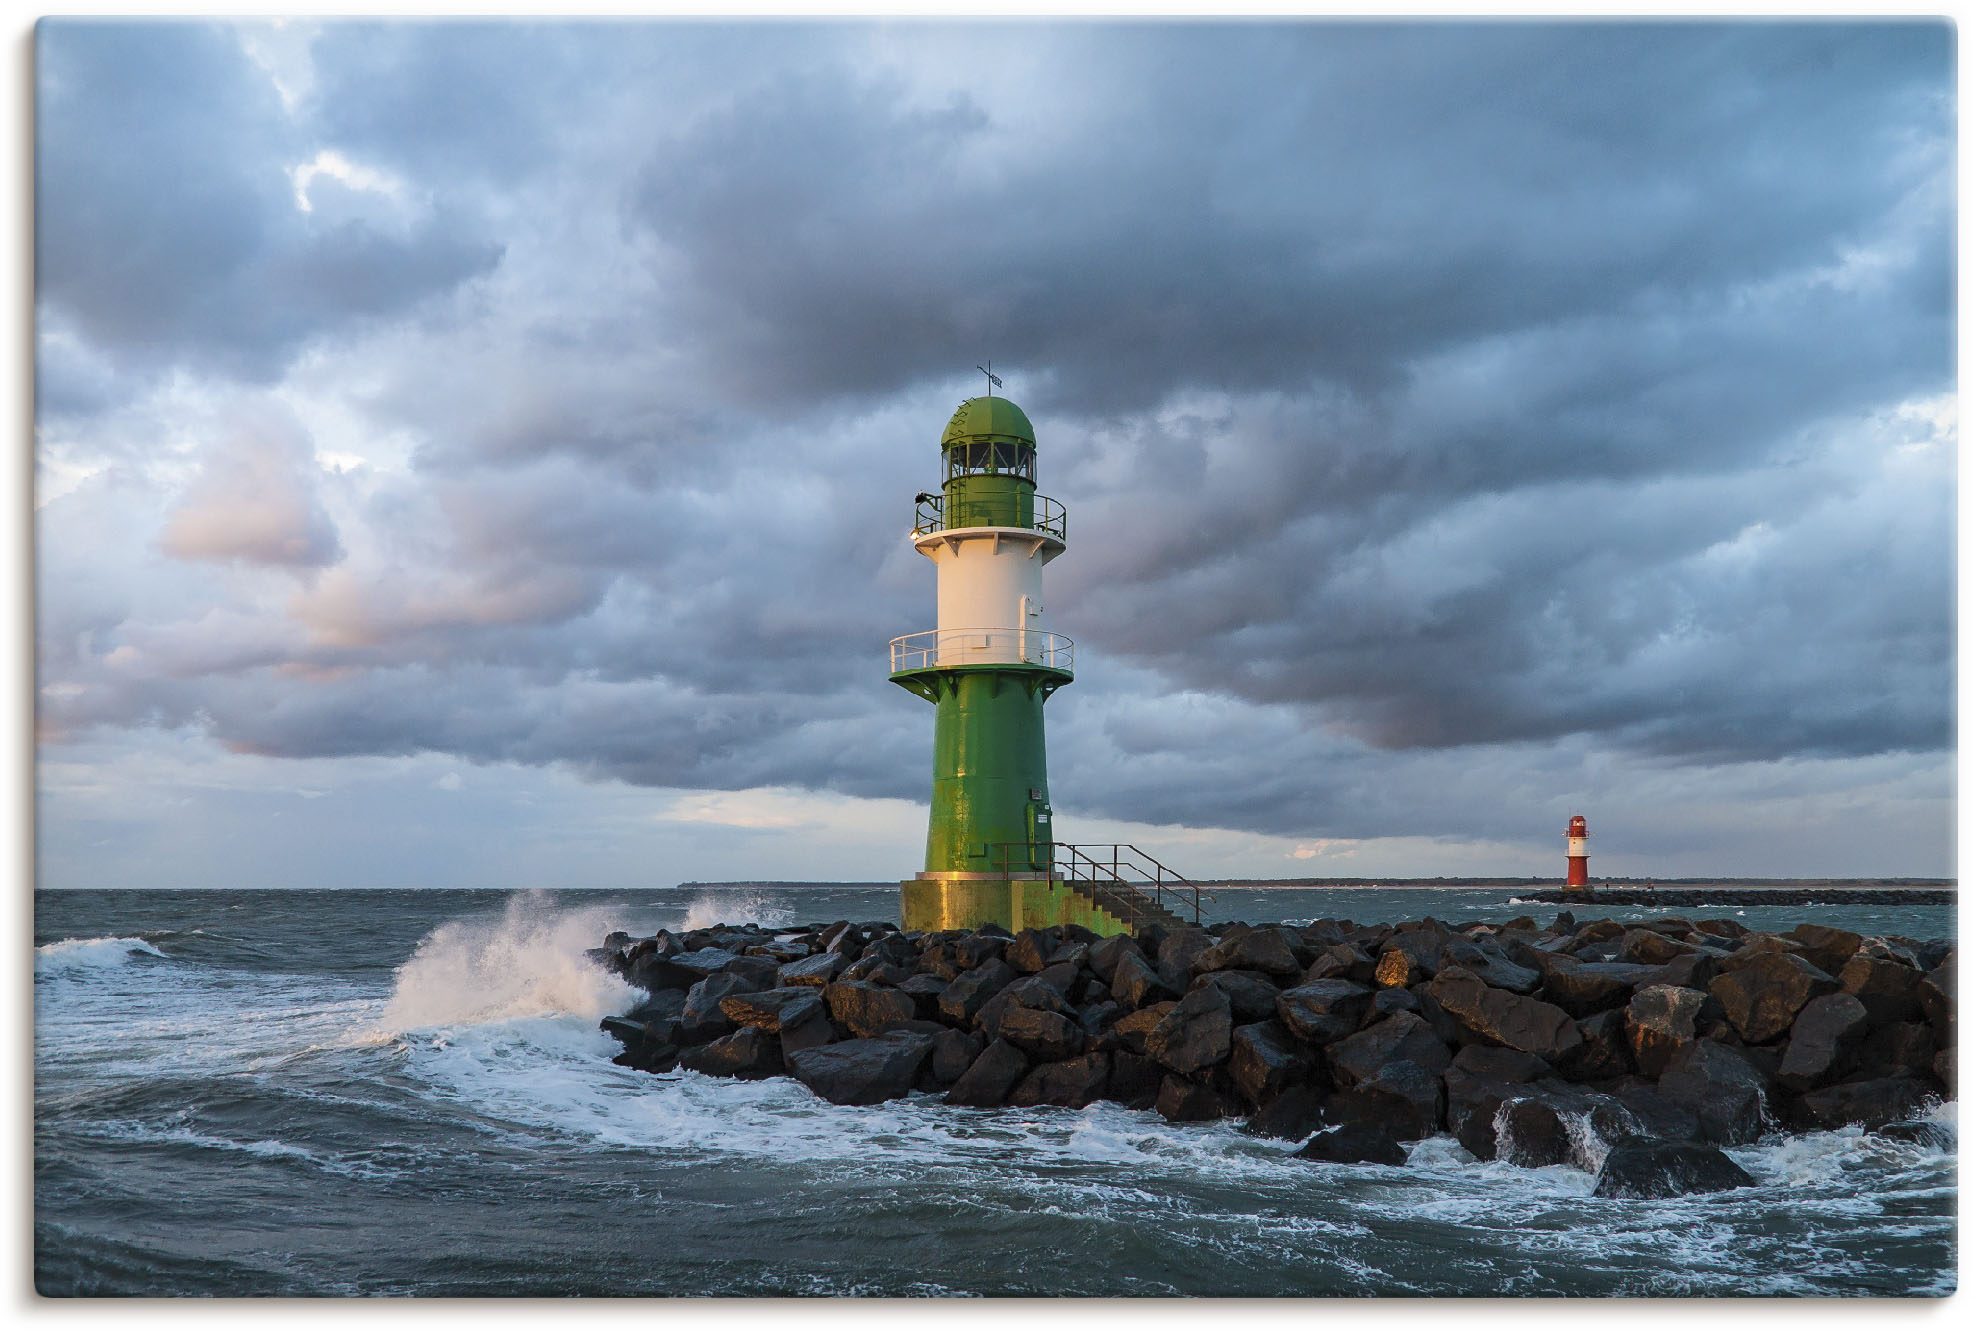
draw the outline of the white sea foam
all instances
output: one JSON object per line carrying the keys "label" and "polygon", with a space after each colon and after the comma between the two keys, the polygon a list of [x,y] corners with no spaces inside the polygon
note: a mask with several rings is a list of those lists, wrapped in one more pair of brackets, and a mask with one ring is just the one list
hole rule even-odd
{"label": "white sea foam", "polygon": [[122,967],[141,954],[163,959],[165,954],[144,939],[135,937],[105,937],[82,939],[72,938],[39,946],[35,952],[35,971],[37,975],[62,974]]}
{"label": "white sea foam", "polygon": [[546,1016],[570,1015],[593,1025],[601,1016],[623,1011],[636,1000],[638,991],[585,956],[608,929],[607,913],[601,908],[558,910],[544,893],[530,893],[511,899],[501,919],[456,921],[441,926],[420,943],[412,957],[398,970],[393,994],[375,1029],[391,1033],[444,1027],[473,1026]]}
{"label": "white sea foam", "polygon": [[740,896],[705,893],[694,898],[687,907],[686,915],[678,926],[686,930],[705,928],[720,924],[757,924],[767,928],[794,922],[794,913],[790,908],[773,903],[766,895],[759,893]]}

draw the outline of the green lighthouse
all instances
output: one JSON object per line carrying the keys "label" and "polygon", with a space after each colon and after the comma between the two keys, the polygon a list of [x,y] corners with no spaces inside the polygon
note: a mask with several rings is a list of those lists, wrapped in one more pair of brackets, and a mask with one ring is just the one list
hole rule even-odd
{"label": "green lighthouse", "polygon": [[1045,626],[1042,568],[1067,548],[1062,505],[1036,493],[1035,430],[1021,408],[1000,396],[982,396],[961,403],[941,438],[942,485],[939,494],[919,494],[911,543],[937,565],[938,627],[891,642],[891,680],[936,706],[933,783],[925,870],[901,885],[904,929],[972,928],[992,922],[1010,929],[1077,923],[1105,935],[1129,929],[1087,889],[1058,877],[1046,769],[1043,704],[1073,677],[1073,642]]}

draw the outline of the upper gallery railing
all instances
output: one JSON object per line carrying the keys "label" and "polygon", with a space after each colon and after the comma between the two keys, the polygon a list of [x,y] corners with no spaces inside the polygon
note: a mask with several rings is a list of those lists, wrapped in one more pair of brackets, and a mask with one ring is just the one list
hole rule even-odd
{"label": "upper gallery railing", "polygon": [[891,672],[972,664],[1037,664],[1073,674],[1074,642],[1062,634],[1034,629],[935,629],[898,637],[891,642]]}
{"label": "upper gallery railing", "polygon": [[[942,494],[920,495],[916,505],[913,534],[922,535],[944,530],[1007,524],[986,520],[998,503],[980,502],[955,505],[951,514],[947,513],[946,496]],[[1066,512],[1062,503],[1037,493],[1033,498],[1033,522],[1018,524],[1054,537],[1066,543]]]}

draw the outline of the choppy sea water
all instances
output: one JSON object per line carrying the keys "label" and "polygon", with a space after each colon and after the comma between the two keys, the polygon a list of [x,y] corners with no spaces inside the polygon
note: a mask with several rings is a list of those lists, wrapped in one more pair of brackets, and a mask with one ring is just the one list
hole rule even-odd
{"label": "choppy sea water", "polygon": [[[1405,1169],[1307,1165],[1227,1124],[1179,1126],[1124,1108],[953,1110],[924,1095],[871,1109],[830,1106],[787,1079],[747,1083],[619,1069],[596,1020],[631,1005],[632,991],[582,958],[608,932],[753,919],[769,924],[896,918],[895,891],[539,893],[436,892],[38,892],[35,978],[36,1286],[45,1295],[1290,1295],[1940,1295],[1954,1289],[1956,1168],[1950,1152],[1848,1130],[1766,1141],[1728,1152],[1758,1180],[1753,1189],[1659,1202],[1595,1200],[1587,1172],[1477,1162],[1447,1137],[1417,1144]],[[1549,918],[1498,890],[1222,891],[1208,919]],[[1754,927],[1814,920],[1874,933],[1952,936],[1949,908],[1719,909]],[[1616,918],[1665,913],[1612,906]]]}

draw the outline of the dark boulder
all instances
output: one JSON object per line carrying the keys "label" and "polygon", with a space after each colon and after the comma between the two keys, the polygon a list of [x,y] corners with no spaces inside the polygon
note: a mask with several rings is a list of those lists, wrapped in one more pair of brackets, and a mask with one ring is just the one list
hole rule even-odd
{"label": "dark boulder", "polygon": [[1941,1048],[1956,1048],[1956,950],[1926,975],[1918,987],[1916,996]]}
{"label": "dark boulder", "polygon": [[1160,982],[1173,993],[1182,993],[1189,987],[1197,959],[1217,943],[1217,939],[1201,927],[1179,927],[1163,938],[1158,947],[1155,969]]}
{"label": "dark boulder", "polygon": [[1445,1119],[1445,1088],[1439,1076],[1405,1059],[1383,1063],[1369,1077],[1331,1096],[1325,1106],[1325,1120],[1362,1122],[1377,1125],[1399,1140],[1417,1140],[1436,1134]]}
{"label": "dark boulder", "polygon": [[959,937],[952,945],[955,962],[963,972],[975,970],[1002,958],[1012,938],[1004,934],[996,935],[983,929]]}
{"label": "dark boulder", "polygon": [[1154,1103],[1166,1071],[1161,1065],[1148,1056],[1119,1049],[1110,1052],[1110,1073],[1103,1092],[1103,1098],[1137,1109],[1150,1109]]}
{"label": "dark boulder", "polygon": [[1086,1107],[1102,1097],[1110,1072],[1110,1055],[1098,1050],[1069,1059],[1035,1066],[1016,1086],[1006,1101],[1015,1106],[1050,1105],[1078,1109]]}
{"label": "dark boulder", "polygon": [[1658,979],[1659,968],[1611,962],[1581,962],[1572,957],[1554,957],[1545,965],[1543,991],[1545,998],[1574,1017],[1581,1018],[1625,1006],[1638,985]]}
{"label": "dark boulder", "polygon": [[1051,1062],[1076,1056],[1083,1050],[1085,1037],[1080,1025],[1068,1016],[1057,1012],[1013,1005],[1000,1014],[994,1036],[1013,1044],[1038,1060]]}
{"label": "dark boulder", "polygon": [[1555,1070],[1568,1079],[1579,1082],[1602,1081],[1621,1076],[1631,1071],[1628,1008],[1614,1008],[1577,1021],[1576,1026],[1583,1043],[1559,1057]]}
{"label": "dark boulder", "polygon": [[1052,962],[1032,977],[1038,982],[1048,987],[1068,999],[1073,1000],[1078,994],[1088,976],[1075,965],[1067,963]]}
{"label": "dark boulder", "polygon": [[1873,1028],[1916,1019],[1921,1012],[1917,994],[1925,976],[1913,966],[1892,960],[1855,955],[1844,964],[1837,978],[1842,991],[1856,997],[1862,1004]]}
{"label": "dark boulder", "polygon": [[1170,997],[1176,990],[1164,983],[1156,969],[1135,952],[1125,952],[1118,958],[1108,981],[1114,998],[1127,1008],[1138,1009]]}
{"label": "dark boulder", "polygon": [[1054,940],[1037,929],[1025,929],[1015,935],[1014,939],[1008,943],[1003,957],[1006,962],[1016,970],[1026,974],[1039,973],[1048,963],[1048,957],[1055,945]]}
{"label": "dark boulder", "polygon": [[1480,1079],[1511,1083],[1531,1082],[1549,1076],[1552,1070],[1546,1062],[1537,1056],[1514,1049],[1483,1045],[1471,1045],[1461,1049],[1452,1057],[1450,1066]]}
{"label": "dark boulder", "polygon": [[1408,990],[1392,988],[1376,990],[1362,1020],[1363,1029],[1398,1012],[1421,1013],[1421,1004],[1417,996]]}
{"label": "dark boulder", "polygon": [[911,1089],[921,1066],[932,1053],[933,1038],[913,1031],[895,1031],[873,1037],[838,1042],[786,1054],[786,1061],[794,1076],[819,1096],[835,1104],[868,1105],[906,1096]]}
{"label": "dark boulder", "polygon": [[1252,1022],[1266,1020],[1274,1016],[1276,1000],[1281,990],[1266,977],[1256,972],[1244,970],[1221,970],[1200,975],[1192,984],[1193,991],[1204,987],[1215,987],[1227,997],[1236,1022]]}
{"label": "dark boulder", "polygon": [[1296,958],[1285,930],[1277,928],[1257,928],[1235,937],[1225,939],[1203,951],[1193,963],[1193,970],[1198,973],[1232,970],[1258,971],[1281,978],[1300,978],[1303,967]]}
{"label": "dark boulder", "polygon": [[1697,1022],[1699,1014],[1707,999],[1707,994],[1698,990],[1660,985],[1651,985],[1638,990],[1628,1004],[1626,1021],[1627,1037],[1631,1057],[1641,1075],[1654,1078],[1660,1075],[1673,1055],[1699,1037]]}
{"label": "dark boulder", "polygon": [[702,1074],[752,1080],[780,1075],[783,1070],[782,1051],[776,1036],[759,1027],[749,1025],[700,1047],[687,1048],[680,1054],[679,1065]]}
{"label": "dark boulder", "polygon": [[1691,1111],[1697,1117],[1701,1139],[1715,1144],[1738,1145],[1758,1139],[1765,1123],[1765,1079],[1740,1051],[1717,1041],[1703,1039],[1685,1046],[1673,1055],[1656,1085],[1662,1097]]}
{"label": "dark boulder", "polygon": [[988,1043],[983,1035],[948,1028],[940,1031],[934,1038],[933,1053],[929,1063],[932,1080],[937,1087],[951,1087],[977,1059]]}
{"label": "dark boulder", "polygon": [[1422,1018],[1407,1012],[1400,1012],[1330,1045],[1327,1051],[1328,1062],[1337,1084],[1346,1087],[1371,1079],[1382,1066],[1396,1060],[1411,1061],[1434,1075],[1442,1074],[1452,1062],[1452,1053]]}
{"label": "dark boulder", "polygon": [[1807,1001],[1795,1019],[1775,1077],[1781,1086],[1801,1093],[1831,1081],[1848,1071],[1868,1031],[1868,1015],[1862,1002],[1851,994],[1838,992]]}
{"label": "dark boulder", "polygon": [[1167,1001],[1141,1008],[1119,1019],[1111,1028],[1110,1034],[1117,1046],[1140,1055],[1147,1055],[1147,1040],[1150,1033],[1177,1004]]}
{"label": "dark boulder", "polygon": [[870,1038],[917,1019],[917,1007],[911,996],[894,989],[866,982],[837,981],[821,991],[831,1018],[860,1038]]}
{"label": "dark boulder", "polygon": [[1857,933],[1813,923],[1802,923],[1789,930],[1784,936],[1798,943],[1803,949],[1804,958],[1817,968],[1831,975],[1836,975],[1857,952],[1863,940]]}
{"label": "dark boulder", "polygon": [[1639,1142],[1617,1145],[1608,1152],[1597,1178],[1592,1195],[1607,1199],[1661,1199],[1696,1193],[1714,1192],[1755,1185],[1754,1179],[1716,1147],[1698,1144],[1659,1142]]}
{"label": "dark boulder", "polygon": [[919,1019],[937,1020],[942,1018],[941,1000],[949,982],[936,975],[927,973],[916,973],[897,985],[897,991],[911,998]]}
{"label": "dark boulder", "polygon": [[1227,1075],[1249,1104],[1257,1105],[1271,1101],[1285,1088],[1308,1078],[1313,1068],[1283,1025],[1274,1020],[1241,1025],[1233,1030],[1230,1055],[1227,1060]]}
{"label": "dark boulder", "polygon": [[1201,1122],[1218,1120],[1230,1115],[1231,1110],[1217,1090],[1211,1085],[1168,1074],[1162,1082],[1155,1103],[1156,1111],[1170,1122]]}
{"label": "dark boulder", "polygon": [[1565,1110],[1544,1096],[1531,1096],[1508,1100],[1496,1123],[1495,1157],[1504,1162],[1527,1168],[1542,1167],[1570,1162],[1572,1154],[1571,1134],[1563,1115]]}
{"label": "dark boulder", "polygon": [[1231,1051],[1233,1022],[1230,1002],[1217,987],[1206,987],[1186,994],[1145,1037],[1145,1052],[1180,1075],[1194,1076],[1227,1059]]}
{"label": "dark boulder", "polygon": [[1670,986],[1688,988],[1705,992],[1718,974],[1718,958],[1709,951],[1696,951],[1677,957],[1660,968],[1656,982]]}
{"label": "dark boulder", "polygon": [[721,1011],[721,1004],[726,997],[756,991],[742,975],[730,973],[716,973],[694,985],[688,993],[680,1014],[678,1032],[680,1042],[686,1044],[701,1044],[730,1033],[736,1028],[735,1023]]}
{"label": "dark boulder", "polygon": [[1659,966],[1693,950],[1690,946],[1672,940],[1661,933],[1647,928],[1634,928],[1620,936],[1615,960],[1625,963]]}
{"label": "dark boulder", "polygon": [[1713,980],[1709,988],[1742,1038],[1750,1044],[1764,1044],[1786,1033],[1803,1006],[1813,998],[1837,991],[1837,981],[1799,956],[1777,951],[1762,953]]}
{"label": "dark boulder", "polygon": [[733,994],[721,999],[719,1006],[721,1013],[740,1026],[757,1028],[778,1036],[784,1023],[798,1025],[819,1013],[823,1005],[816,989],[810,988],[777,988],[755,993]]}
{"label": "dark boulder", "polygon": [[1874,1134],[1885,1139],[1905,1142],[1947,1152],[1956,1152],[1956,1130],[1947,1124],[1927,1119],[1891,1122],[1876,1129]]}
{"label": "dark boulder", "polygon": [[1929,1097],[1926,1088],[1918,1081],[1902,1076],[1826,1086],[1803,1094],[1797,1103],[1797,1125],[1813,1129],[1828,1129],[1854,1124],[1874,1128],[1911,1116]]}
{"label": "dark boulder", "polygon": [[1142,955],[1134,941],[1126,934],[1117,934],[1102,939],[1089,947],[1087,955],[1087,964],[1096,976],[1106,983],[1112,983],[1112,976],[1118,963],[1126,955],[1135,955],[1142,961]]}
{"label": "dark boulder", "polygon": [[1569,1014],[1553,1004],[1486,986],[1477,976],[1458,966],[1440,972],[1426,988],[1432,998],[1465,1030],[1483,1041],[1532,1053],[1553,1063],[1579,1045],[1582,1038]]}
{"label": "dark boulder", "polygon": [[1285,1089],[1250,1115],[1243,1128],[1247,1134],[1275,1139],[1298,1141],[1304,1140],[1321,1125],[1327,1093],[1316,1085],[1294,1085]]}
{"label": "dark boulder", "polygon": [[1408,1160],[1404,1148],[1386,1132],[1371,1124],[1345,1123],[1312,1136],[1292,1157],[1336,1164],[1369,1164],[1401,1166]]}
{"label": "dark boulder", "polygon": [[1446,942],[1440,949],[1437,965],[1438,972],[1457,965],[1477,975],[1488,985],[1522,995],[1533,994],[1543,979],[1539,970],[1515,963],[1494,946],[1455,938]]}
{"label": "dark boulder", "polygon": [[1301,978],[1304,983],[1327,978],[1339,978],[1368,986],[1374,984],[1377,971],[1377,960],[1358,945],[1346,943],[1335,943],[1321,950],[1304,971]]}
{"label": "dark boulder", "polygon": [[1029,1059],[1017,1048],[1003,1039],[989,1042],[951,1088],[943,1101],[950,1105],[977,1107],[997,1107],[1005,1103],[1007,1097],[1029,1070]]}
{"label": "dark boulder", "polygon": [[841,955],[824,952],[780,966],[777,981],[780,986],[803,986],[821,988],[834,981],[849,964]]}
{"label": "dark boulder", "polygon": [[946,1020],[956,1025],[970,1026],[986,1003],[1013,982],[1017,976],[1016,971],[998,959],[990,958],[981,964],[964,970],[950,982],[940,998],[940,1012]]}
{"label": "dark boulder", "polygon": [[1859,1049],[1853,1065],[1854,1079],[1875,1079],[1890,1076],[1922,1076],[1931,1071],[1938,1049],[1928,1024],[1919,1020],[1898,1023],[1872,1031]]}
{"label": "dark boulder", "polygon": [[1276,1002],[1277,1014],[1295,1036],[1309,1043],[1324,1044],[1346,1037],[1357,1030],[1373,996],[1370,988],[1343,980],[1327,979],[1304,984],[1283,992]]}

